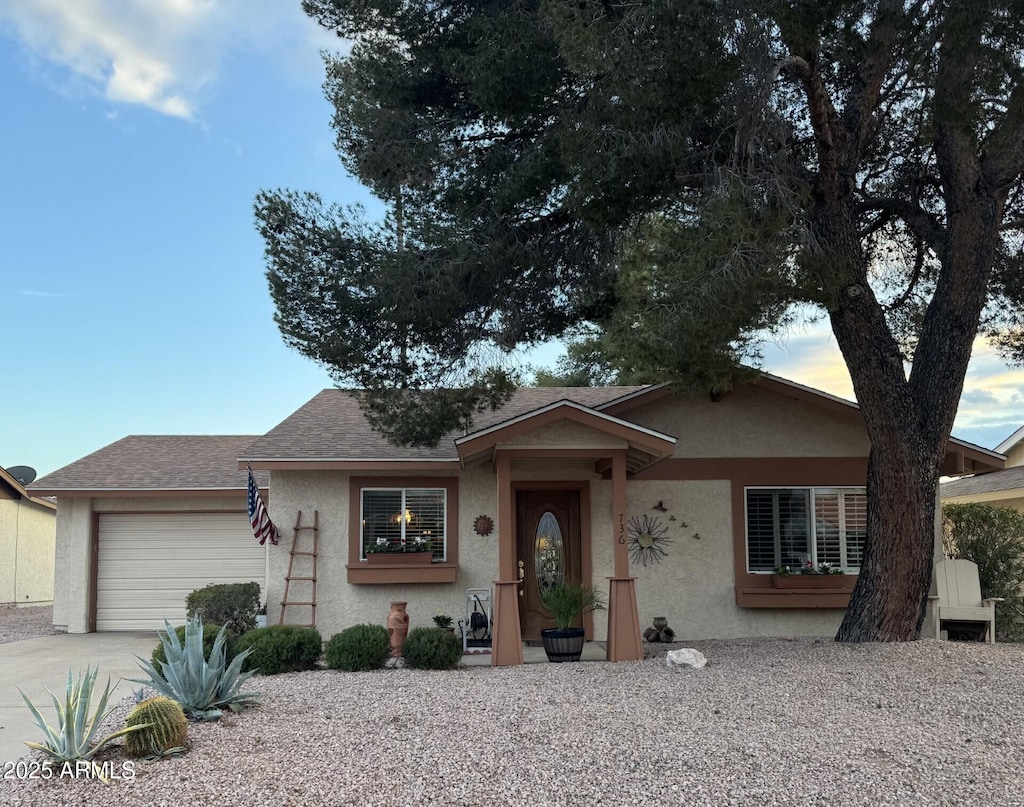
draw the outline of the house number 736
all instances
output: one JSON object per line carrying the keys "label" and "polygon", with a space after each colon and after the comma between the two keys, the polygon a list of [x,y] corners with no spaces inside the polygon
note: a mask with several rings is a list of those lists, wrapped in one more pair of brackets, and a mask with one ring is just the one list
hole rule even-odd
{"label": "house number 736", "polygon": [[618,521],[617,540],[618,544],[625,544],[626,540],[624,518],[624,513],[618,513]]}

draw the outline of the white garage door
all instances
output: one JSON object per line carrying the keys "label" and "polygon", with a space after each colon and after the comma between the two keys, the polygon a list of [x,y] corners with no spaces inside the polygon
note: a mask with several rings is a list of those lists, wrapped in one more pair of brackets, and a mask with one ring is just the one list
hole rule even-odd
{"label": "white garage door", "polygon": [[163,629],[165,617],[172,625],[183,624],[185,619],[185,599],[191,591],[213,583],[265,582],[266,550],[254,540],[246,513],[181,513],[175,514],[102,514],[99,519],[99,537],[96,630],[101,631],[141,631]]}

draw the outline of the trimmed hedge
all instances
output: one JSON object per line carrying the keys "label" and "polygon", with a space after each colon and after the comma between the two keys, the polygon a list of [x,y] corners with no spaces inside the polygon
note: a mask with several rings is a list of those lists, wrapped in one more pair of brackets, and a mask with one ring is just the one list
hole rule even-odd
{"label": "trimmed hedge", "polygon": [[260,588],[257,582],[233,584],[214,584],[194,591],[189,594],[186,601],[187,614],[191,619],[197,612],[202,618],[204,623],[211,623],[225,626],[237,637],[256,627],[255,615],[260,607]]}
{"label": "trimmed hedge", "polygon": [[[212,647],[222,626],[214,624],[203,624],[203,649],[204,659],[208,660]],[[238,651],[236,647],[236,639],[233,633],[229,630],[225,632],[225,664],[230,663]],[[162,665],[166,660],[163,643],[159,641],[151,655],[151,662],[156,671],[162,671]],[[186,626],[182,625],[174,628],[177,637],[183,645],[185,639]]]}
{"label": "trimmed hedge", "polygon": [[381,625],[363,624],[350,627],[331,637],[326,646],[326,663],[328,668],[346,671],[364,671],[382,668],[390,653],[390,641],[387,629]]}
{"label": "trimmed hedge", "polygon": [[456,668],[460,662],[463,650],[461,641],[452,633],[436,627],[418,627],[410,631],[403,644],[402,653],[406,666],[416,669],[435,670],[448,670]]}
{"label": "trimmed hedge", "polygon": [[312,627],[292,625],[276,625],[250,630],[238,639],[236,644],[237,652],[252,650],[243,665],[243,670],[254,670],[260,674],[267,675],[315,669],[319,661],[323,644],[320,632]]}

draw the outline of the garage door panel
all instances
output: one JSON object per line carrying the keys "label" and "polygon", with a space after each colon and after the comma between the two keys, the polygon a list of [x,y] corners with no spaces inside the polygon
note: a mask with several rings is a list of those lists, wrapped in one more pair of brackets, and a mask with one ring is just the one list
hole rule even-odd
{"label": "garage door panel", "polygon": [[104,514],[100,516],[97,588],[97,631],[143,631],[163,629],[165,617],[172,625],[182,624],[185,619],[185,599],[191,591],[216,583],[257,582],[264,585],[266,550],[254,540],[246,513],[234,514],[177,513],[173,514]]}

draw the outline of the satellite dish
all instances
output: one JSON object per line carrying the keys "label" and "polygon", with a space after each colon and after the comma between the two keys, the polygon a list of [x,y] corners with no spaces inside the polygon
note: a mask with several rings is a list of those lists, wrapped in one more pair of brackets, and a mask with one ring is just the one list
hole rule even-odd
{"label": "satellite dish", "polygon": [[37,473],[34,468],[27,466],[13,466],[4,470],[9,474],[23,486],[30,484],[37,477]]}

